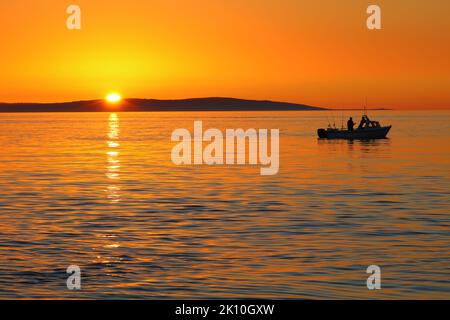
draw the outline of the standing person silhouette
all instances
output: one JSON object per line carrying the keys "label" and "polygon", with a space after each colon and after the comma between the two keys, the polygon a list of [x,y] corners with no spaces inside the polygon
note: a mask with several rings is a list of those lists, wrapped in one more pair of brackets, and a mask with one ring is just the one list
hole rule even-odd
{"label": "standing person silhouette", "polygon": [[348,132],[349,131],[353,131],[354,129],[355,122],[354,124],[352,117],[350,117],[347,123]]}

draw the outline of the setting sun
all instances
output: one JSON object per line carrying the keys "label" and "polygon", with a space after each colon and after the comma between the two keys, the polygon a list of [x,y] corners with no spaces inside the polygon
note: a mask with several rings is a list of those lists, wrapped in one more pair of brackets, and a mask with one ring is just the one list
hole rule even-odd
{"label": "setting sun", "polygon": [[106,96],[106,100],[111,103],[116,103],[120,101],[122,99],[120,94],[116,93],[111,93]]}

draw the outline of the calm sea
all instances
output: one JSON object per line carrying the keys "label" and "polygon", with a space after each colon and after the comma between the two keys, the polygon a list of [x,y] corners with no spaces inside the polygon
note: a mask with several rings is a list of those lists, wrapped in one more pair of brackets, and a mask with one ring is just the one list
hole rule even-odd
{"label": "calm sea", "polygon": [[[450,298],[450,111],[419,112],[373,111],[368,115],[394,127],[388,139],[375,141],[324,141],[316,139],[316,128],[327,126],[327,120],[341,125],[343,115],[359,119],[361,112],[315,112],[105,113],[72,113],[0,114],[0,298],[377,298]],[[280,173],[274,176],[260,176],[258,166],[175,166],[171,160],[171,132],[179,127],[193,130],[194,120],[203,120],[203,128],[280,128]],[[382,290],[369,291],[366,286],[366,268],[374,263],[382,269]],[[66,286],[68,265],[80,265],[82,278],[81,291],[69,291]]]}

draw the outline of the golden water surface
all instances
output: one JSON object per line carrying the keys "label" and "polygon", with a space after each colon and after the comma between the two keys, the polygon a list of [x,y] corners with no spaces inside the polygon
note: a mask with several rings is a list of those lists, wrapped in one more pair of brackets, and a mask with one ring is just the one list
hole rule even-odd
{"label": "golden water surface", "polygon": [[[316,138],[316,128],[327,126],[327,119],[341,125],[342,113],[322,112],[92,113],[58,113],[0,114],[0,298],[355,298],[450,298],[449,268],[450,226],[450,112],[413,112],[375,111],[369,116],[394,125],[388,139],[375,141],[325,141]],[[194,120],[203,120],[203,128],[280,129],[280,173],[274,176],[260,176],[260,166],[175,166],[171,160],[171,132],[179,127],[193,130]],[[382,290],[369,291],[366,286],[366,268],[374,263],[382,268]],[[82,290],[73,292],[66,288],[66,267],[79,264],[82,274]],[[359,112],[344,112],[345,116],[360,117]]]}

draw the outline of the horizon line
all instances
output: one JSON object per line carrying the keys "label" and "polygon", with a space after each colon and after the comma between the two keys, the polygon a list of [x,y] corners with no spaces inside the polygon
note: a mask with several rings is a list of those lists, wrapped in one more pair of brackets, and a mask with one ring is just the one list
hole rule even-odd
{"label": "horizon line", "polygon": [[[204,96],[202,97],[176,98],[140,98],[132,97],[122,98],[122,101],[143,100],[166,101],[177,101],[196,100],[217,99],[221,99],[249,101],[257,102],[274,103],[288,104],[306,106],[318,108],[325,110],[338,110],[336,111],[345,110],[365,110],[363,109],[372,110],[399,110],[394,108],[388,107],[373,107],[365,108],[351,107],[349,108],[340,106],[326,107],[296,102],[287,101],[283,101],[268,99],[257,99],[241,98],[221,96]],[[87,102],[106,102],[105,98],[95,98],[91,99],[71,100],[62,101],[40,102],[35,101],[31,102],[20,101],[8,102],[0,101],[0,105],[17,105],[32,104],[37,105],[60,104],[80,103]]]}

